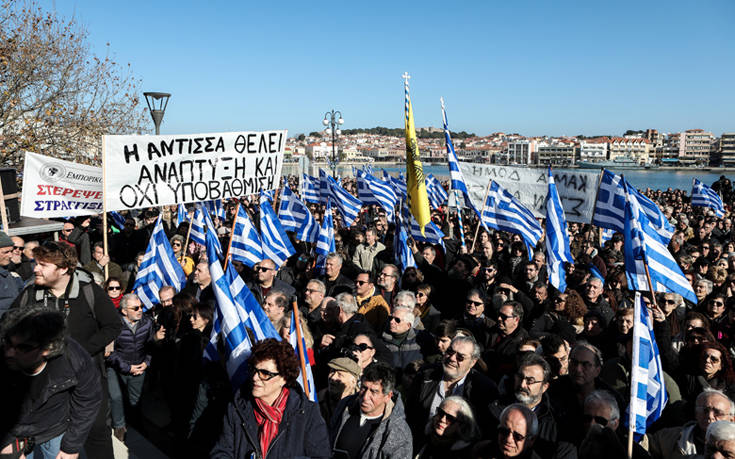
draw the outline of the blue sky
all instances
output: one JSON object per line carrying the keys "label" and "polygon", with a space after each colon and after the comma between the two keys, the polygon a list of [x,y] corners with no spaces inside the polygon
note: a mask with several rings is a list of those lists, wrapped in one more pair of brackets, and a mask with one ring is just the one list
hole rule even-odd
{"label": "blue sky", "polygon": [[93,49],[103,52],[107,41],[118,62],[130,63],[144,90],[173,93],[160,132],[166,134],[288,128],[289,135],[320,130],[323,113],[333,108],[342,111],[346,128],[403,125],[403,72],[409,71],[416,126],[441,126],[440,95],[446,100],[450,128],[484,135],[499,131],[532,135],[621,134],[627,129],[656,128],[666,133],[699,127],[717,134],[735,131],[735,41],[731,32],[735,23],[735,1],[571,1],[385,2],[195,2],[191,1],[123,2],[65,0],[40,4],[67,17],[72,15],[88,28]]}

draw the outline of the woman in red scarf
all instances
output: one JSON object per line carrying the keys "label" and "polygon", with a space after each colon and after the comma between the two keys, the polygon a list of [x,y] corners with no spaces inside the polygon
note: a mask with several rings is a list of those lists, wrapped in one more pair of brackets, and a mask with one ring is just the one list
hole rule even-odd
{"label": "woman in red scarf", "polygon": [[119,279],[115,277],[110,277],[105,283],[105,289],[107,293],[115,308],[119,310],[121,300],[123,296],[122,291],[121,284]]}
{"label": "woman in red scarf", "polygon": [[298,383],[300,364],[289,342],[272,339],[265,339],[254,344],[248,363],[249,382],[238,390],[228,408],[221,436],[210,454],[211,458],[227,458],[254,457],[264,459],[294,457],[329,458],[330,452],[327,428],[316,403],[309,401]]}

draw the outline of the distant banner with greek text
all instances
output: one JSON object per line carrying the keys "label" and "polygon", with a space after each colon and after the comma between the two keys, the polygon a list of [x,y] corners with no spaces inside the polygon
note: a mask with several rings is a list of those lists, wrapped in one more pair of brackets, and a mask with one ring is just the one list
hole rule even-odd
{"label": "distant banner with greek text", "polygon": [[23,176],[23,187],[21,195],[21,215],[38,218],[50,218],[67,217],[98,214],[102,212],[102,168],[75,163],[29,152],[26,152]]}
{"label": "distant banner with greek text", "polygon": [[286,130],[274,131],[148,136],[105,136],[105,170],[107,211],[121,210],[223,199],[235,198],[277,188],[280,179],[287,134]]}
{"label": "distant banner with greek text", "polygon": [[[460,166],[472,198],[478,209],[482,208],[484,198],[487,185],[490,180],[494,180],[515,196],[539,218],[545,218],[545,202],[548,189],[547,180],[547,169],[460,162]],[[556,185],[560,196],[567,220],[572,222],[591,223],[600,177],[600,172],[564,170],[553,170]]]}

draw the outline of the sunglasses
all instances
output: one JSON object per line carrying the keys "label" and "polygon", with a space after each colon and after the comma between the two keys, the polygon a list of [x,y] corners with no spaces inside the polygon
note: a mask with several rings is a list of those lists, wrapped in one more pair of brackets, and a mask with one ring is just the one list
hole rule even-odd
{"label": "sunglasses", "polygon": [[274,268],[262,267],[260,266],[255,268],[255,270],[259,272],[266,272],[273,269]]}
{"label": "sunglasses", "polygon": [[525,436],[506,427],[499,427],[498,432],[502,439],[503,438],[507,438],[509,434],[510,436],[512,433],[513,440],[517,443],[524,441],[526,437]]}
{"label": "sunglasses", "polygon": [[14,246],[13,248],[14,252],[16,250],[21,251],[25,248],[23,246],[19,247],[18,246]]}
{"label": "sunglasses", "polygon": [[400,324],[402,320],[401,318],[394,316],[389,316],[389,320],[391,321],[395,321],[398,324]]}
{"label": "sunglasses", "polygon": [[590,425],[593,421],[594,423],[604,427],[608,424],[609,420],[605,418],[600,416],[585,415],[584,414],[583,419],[585,423],[590,423]]}
{"label": "sunglasses", "polygon": [[363,352],[368,349],[374,349],[374,347],[369,345],[366,343],[361,343],[359,344],[354,344],[353,347],[356,350],[360,352]]}
{"label": "sunglasses", "polygon": [[714,363],[719,363],[721,359],[715,355],[709,354],[704,357],[705,361],[711,361]]}
{"label": "sunglasses", "polygon": [[417,292],[416,295],[416,297],[423,297],[428,296],[425,293],[421,292]]}
{"label": "sunglasses", "polygon": [[456,416],[448,414],[448,413],[441,408],[437,408],[437,410],[435,415],[439,420],[443,417],[447,419],[450,423],[452,423],[456,421]]}
{"label": "sunglasses", "polygon": [[455,356],[456,359],[458,363],[460,363],[464,361],[464,360],[468,358],[466,355],[456,352],[454,349],[450,348],[446,351],[445,356],[447,358],[451,358],[449,357]]}
{"label": "sunglasses", "polygon": [[665,299],[665,303],[668,304],[676,304],[676,301],[671,299]]}
{"label": "sunglasses", "polygon": [[140,306],[133,306],[135,307],[131,307],[127,308],[127,309],[135,311],[138,311],[142,309],[142,307]]}
{"label": "sunglasses", "polygon": [[355,280],[355,284],[358,286],[365,285],[363,284],[367,284],[370,282],[366,281],[357,280],[356,282]]}
{"label": "sunglasses", "polygon": [[470,305],[476,307],[484,306],[484,302],[479,302],[470,300],[466,300],[466,305]]}
{"label": "sunglasses", "polygon": [[271,372],[267,370],[258,368],[254,368],[253,371],[254,375],[257,375],[261,381],[267,381],[279,375],[279,373],[275,372]]}
{"label": "sunglasses", "polygon": [[712,305],[718,307],[722,307],[724,306],[724,302],[720,301],[712,301]]}
{"label": "sunglasses", "polygon": [[110,286],[106,289],[109,291],[112,291],[121,290],[121,286]]}
{"label": "sunglasses", "polygon": [[512,315],[506,315],[502,313],[498,313],[498,318],[503,321],[515,317]]}

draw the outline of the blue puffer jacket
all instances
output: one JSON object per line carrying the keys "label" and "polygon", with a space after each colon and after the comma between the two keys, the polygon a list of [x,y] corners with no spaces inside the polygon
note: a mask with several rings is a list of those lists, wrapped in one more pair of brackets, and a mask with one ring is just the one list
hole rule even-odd
{"label": "blue puffer jacket", "polygon": [[243,394],[241,390],[248,390],[246,385],[235,394],[234,401],[229,404],[220,438],[210,454],[210,458],[254,458],[258,459],[283,458],[328,458],[330,454],[328,431],[317,404],[308,400],[300,387],[289,388],[290,391],[283,417],[276,436],[272,441],[265,456],[261,453],[258,435],[258,426],[253,409],[254,403],[249,393]]}
{"label": "blue puffer jacket", "polygon": [[122,329],[115,341],[114,350],[108,358],[108,363],[119,372],[125,374],[129,374],[131,365],[137,365],[143,362],[150,367],[151,359],[150,347],[155,335],[155,329],[153,321],[144,314],[138,322],[135,333],[131,329],[123,317],[121,317],[122,325]]}

